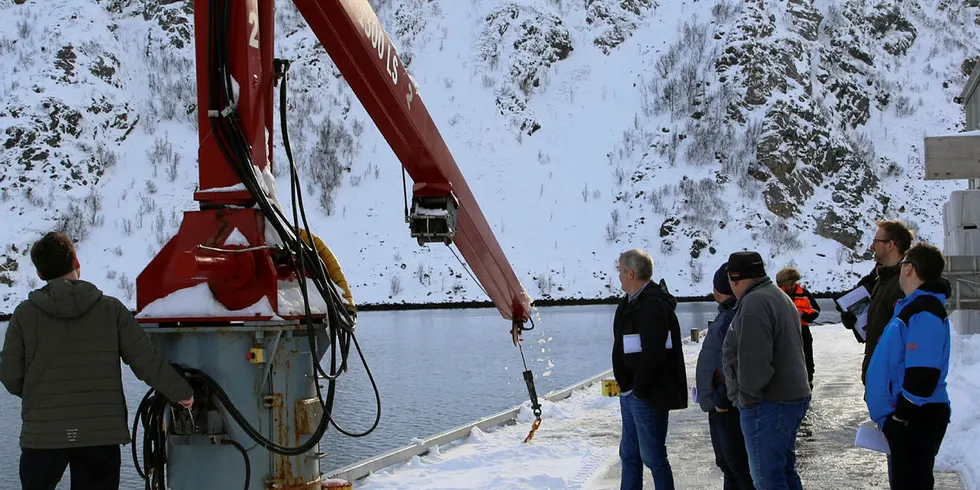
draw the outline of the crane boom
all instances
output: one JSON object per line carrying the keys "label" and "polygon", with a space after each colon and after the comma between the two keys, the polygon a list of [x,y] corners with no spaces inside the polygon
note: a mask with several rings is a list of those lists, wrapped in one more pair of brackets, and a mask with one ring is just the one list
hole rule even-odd
{"label": "crane boom", "polygon": [[398,56],[397,51],[367,0],[293,0],[296,6],[369,114],[401,163],[412,178],[416,195],[448,189],[458,202],[458,228],[453,240],[492,300],[505,318],[529,319],[530,301],[509,263],[451,153],[425,106],[417,85]]}

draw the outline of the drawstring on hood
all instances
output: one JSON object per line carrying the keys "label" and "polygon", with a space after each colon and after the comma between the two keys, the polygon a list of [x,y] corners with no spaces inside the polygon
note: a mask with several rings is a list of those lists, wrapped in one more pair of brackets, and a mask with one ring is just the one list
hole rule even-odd
{"label": "drawstring on hood", "polygon": [[47,314],[60,319],[72,319],[82,316],[94,307],[103,294],[97,287],[88,282],[81,280],[55,279],[43,287],[30,293],[28,297],[29,302]]}

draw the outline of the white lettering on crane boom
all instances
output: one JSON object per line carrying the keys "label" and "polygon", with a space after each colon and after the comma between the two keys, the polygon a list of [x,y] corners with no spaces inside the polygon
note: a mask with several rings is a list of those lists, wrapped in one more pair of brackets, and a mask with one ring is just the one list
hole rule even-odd
{"label": "white lettering on crane boom", "polygon": [[259,33],[259,20],[258,13],[254,10],[248,11],[248,22],[251,28],[249,39],[249,46],[258,49],[260,48],[258,37]]}
{"label": "white lettering on crane boom", "polygon": [[413,99],[420,96],[418,90],[418,85],[400,62],[393,44],[381,25],[379,20],[367,0],[341,0],[348,12],[360,27],[364,34],[370,42],[372,49],[377,51],[378,59],[385,62],[385,70],[397,88],[399,81],[399,69],[404,70],[408,80],[405,100],[410,110]]}

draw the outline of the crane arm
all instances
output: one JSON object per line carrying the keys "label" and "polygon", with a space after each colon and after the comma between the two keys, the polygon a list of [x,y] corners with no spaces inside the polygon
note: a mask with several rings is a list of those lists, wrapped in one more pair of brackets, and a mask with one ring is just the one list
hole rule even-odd
{"label": "crane arm", "polygon": [[403,166],[415,182],[414,196],[429,196],[449,193],[456,206],[456,228],[452,239],[497,308],[506,319],[525,320],[530,319],[530,300],[490,228],[488,223],[452,155],[425,106],[417,85],[398,56],[397,51],[367,0],[292,0],[371,117]]}

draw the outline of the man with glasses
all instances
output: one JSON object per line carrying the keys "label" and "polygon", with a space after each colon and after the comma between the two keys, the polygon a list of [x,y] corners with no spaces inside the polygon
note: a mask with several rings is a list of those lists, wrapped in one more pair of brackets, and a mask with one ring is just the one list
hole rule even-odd
{"label": "man with glasses", "polygon": [[945,264],[942,253],[933,245],[919,243],[910,249],[899,264],[898,282],[906,296],[897,303],[894,316],[886,326],[868,367],[865,397],[870,416],[884,432],[890,448],[889,477],[892,489],[932,489],[934,460],[943,440],[950,418],[950,402],[946,386],[950,355],[950,327],[945,305],[950,292],[949,282],[941,277]]}
{"label": "man with glasses", "polygon": [[873,288],[867,314],[867,337],[865,345],[865,354],[862,365],[862,383],[865,383],[868,366],[884,328],[891,319],[896,302],[904,296],[899,284],[899,264],[914,239],[913,234],[905,224],[898,220],[883,220],[877,222],[877,231],[870,247],[874,254],[874,259],[878,265],[877,270],[878,279]]}

